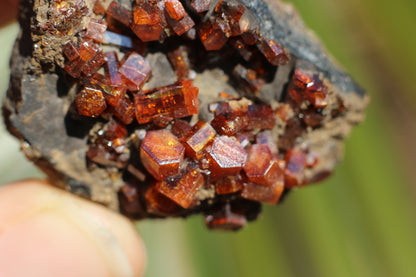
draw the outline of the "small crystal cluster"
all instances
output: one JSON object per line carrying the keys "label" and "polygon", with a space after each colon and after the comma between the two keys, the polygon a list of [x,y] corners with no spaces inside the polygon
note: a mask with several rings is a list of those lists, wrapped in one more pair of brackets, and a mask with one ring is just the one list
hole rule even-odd
{"label": "small crystal cluster", "polygon": [[[205,52],[217,55],[239,55],[237,61],[230,72],[234,81],[249,99],[254,98],[278,66],[288,63],[290,56],[277,42],[262,36],[253,25],[249,9],[237,1],[220,0],[216,5],[209,0],[192,0],[187,6],[184,0],[137,0],[131,9],[113,2],[106,8],[97,0],[93,8],[97,19],[92,19],[77,40],[71,40],[62,47],[66,59],[64,70],[78,81],[79,88],[73,105],[81,116],[97,118],[104,123],[90,134],[86,156],[91,165],[124,172],[126,182],[119,192],[120,208],[126,215],[138,218],[188,215],[197,211],[204,211],[207,227],[217,229],[239,229],[249,221],[255,219],[260,211],[260,203],[277,204],[285,190],[308,184],[303,171],[319,163],[318,158],[306,148],[295,148],[295,141],[306,129],[318,127],[324,119],[322,112],[328,104],[328,88],[318,76],[296,69],[279,106],[233,98],[220,91],[212,91],[212,94],[219,94],[222,99],[205,107],[201,107],[198,99],[199,89],[194,84],[192,74],[200,66],[189,58]],[[169,60],[177,75],[177,82],[157,88],[145,89],[145,85],[152,79],[152,66],[145,57],[152,46],[169,41],[176,46],[160,50]],[[202,121],[197,116],[201,108],[210,109],[214,118],[209,122]],[[278,126],[284,126],[278,141],[274,132]],[[110,45],[114,50],[104,51]]]}

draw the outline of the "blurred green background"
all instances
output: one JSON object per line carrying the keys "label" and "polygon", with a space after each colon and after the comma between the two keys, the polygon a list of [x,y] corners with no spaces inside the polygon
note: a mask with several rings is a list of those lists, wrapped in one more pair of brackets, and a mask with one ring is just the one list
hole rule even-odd
{"label": "blurred green background", "polygon": [[[262,218],[238,233],[222,233],[206,231],[200,216],[185,220],[144,221],[136,224],[148,248],[149,263],[146,276],[194,277],[199,276],[416,276],[416,122],[416,2],[412,0],[292,0],[309,27],[319,35],[330,51],[368,92],[372,99],[365,123],[355,129],[347,143],[345,160],[338,168],[335,175],[326,182],[296,191],[279,207],[266,206]],[[0,184],[24,178],[43,176],[20,154],[18,142],[7,133],[1,120],[0,141]],[[8,61],[13,41],[19,29],[15,23],[0,28],[0,39],[3,49],[0,53],[0,91],[3,97],[8,81]]]}

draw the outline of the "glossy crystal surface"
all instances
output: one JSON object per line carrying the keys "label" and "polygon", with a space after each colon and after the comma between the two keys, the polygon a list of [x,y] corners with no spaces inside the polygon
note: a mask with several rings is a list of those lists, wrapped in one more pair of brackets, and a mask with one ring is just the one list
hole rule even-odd
{"label": "glossy crystal surface", "polygon": [[153,175],[154,178],[161,181],[168,177],[179,173],[179,166],[184,156],[185,148],[173,134],[167,130],[159,130],[155,131],[148,131],[140,146],[140,157],[143,164],[149,173]]}
{"label": "glossy crystal surface", "polygon": [[170,116],[173,118],[181,118],[198,113],[199,108],[198,95],[198,88],[194,87],[191,81],[188,80],[169,86],[148,91],[143,94],[136,94],[135,101],[137,121],[141,124],[149,122],[155,115],[165,115]]}
{"label": "glossy crystal surface", "polygon": [[239,143],[234,137],[221,136],[217,136],[214,140],[211,148],[208,152],[210,165],[210,169],[214,177],[220,176],[235,175],[241,171],[246,161],[247,155],[246,151]]}

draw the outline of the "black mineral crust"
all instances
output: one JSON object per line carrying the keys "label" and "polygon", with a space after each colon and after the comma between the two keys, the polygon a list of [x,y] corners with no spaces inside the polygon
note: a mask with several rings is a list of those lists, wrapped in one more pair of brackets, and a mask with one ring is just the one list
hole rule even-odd
{"label": "black mineral crust", "polygon": [[[188,209],[181,209],[171,214],[157,214],[150,212],[143,199],[144,189],[139,188],[139,200],[131,202],[120,190],[126,193],[126,184],[147,188],[150,177],[143,170],[138,152],[145,133],[155,128],[152,124],[142,125],[135,123],[129,125],[127,143],[131,162],[135,167],[100,166],[90,161],[86,156],[87,149],[101,128],[107,124],[108,117],[90,118],[78,115],[74,106],[74,100],[79,88],[77,81],[64,71],[65,58],[61,48],[69,41],[82,36],[91,18],[102,19],[104,16],[93,13],[96,0],[22,0],[19,18],[21,29],[12,54],[10,84],[3,107],[3,113],[9,131],[21,141],[22,149],[26,156],[44,171],[56,186],[136,218],[175,216],[186,216],[204,211],[209,221],[208,226],[216,224],[215,215],[226,216],[230,213],[245,214],[244,220],[236,218],[223,228],[234,228],[256,218],[260,211],[260,205],[256,202],[238,198],[238,194],[227,196],[215,194],[214,182],[205,184],[196,194],[195,205]],[[258,35],[278,42],[289,53],[290,61],[284,66],[270,66],[268,78],[255,95],[232,79],[234,53],[225,65],[221,57],[228,57],[228,48],[205,54],[198,59],[194,53],[204,52],[198,37],[193,41],[186,39],[186,46],[196,49],[189,55],[193,66],[193,85],[199,88],[200,114],[184,119],[193,125],[198,120],[210,121],[215,117],[209,108],[210,104],[223,100],[218,96],[218,92],[225,92],[239,104],[246,103],[267,104],[274,108],[285,102],[289,85],[296,70],[318,76],[328,88],[328,106],[312,115],[319,114],[308,121],[308,107],[302,107],[297,117],[286,122],[278,120],[271,131],[277,148],[282,155],[291,148],[306,149],[320,157],[317,166],[305,168],[305,181],[314,182],[327,177],[342,157],[344,140],[353,126],[362,122],[369,97],[332,58],[310,30],[306,28],[292,5],[273,0],[234,0],[228,2],[244,4],[250,11],[251,30]],[[166,39],[161,45],[156,42],[149,43],[143,55],[150,64],[153,72],[151,79],[146,83],[144,89],[151,89],[168,85],[176,82],[176,74],[166,57],[172,40]],[[205,19],[192,10],[190,1],[181,1],[185,8],[197,23]],[[60,2],[70,2],[71,9],[65,14],[58,14],[53,9]],[[116,0],[118,5],[132,9],[134,1]],[[214,1],[205,17],[209,17],[218,1]],[[107,8],[111,1],[102,1],[101,5]],[[286,188],[283,195],[287,195],[290,189]],[[135,36],[129,31],[128,36]],[[123,204],[120,209],[120,199]],[[169,129],[172,122],[168,122]]]}

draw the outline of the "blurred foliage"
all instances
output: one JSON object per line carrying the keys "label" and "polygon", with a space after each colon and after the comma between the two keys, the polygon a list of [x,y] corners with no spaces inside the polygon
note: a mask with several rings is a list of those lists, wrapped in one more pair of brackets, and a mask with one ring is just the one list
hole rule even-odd
{"label": "blurred foliage", "polygon": [[[174,277],[211,276],[264,276],[416,276],[416,268],[414,260],[416,256],[416,215],[415,211],[416,189],[416,175],[412,169],[415,159],[414,153],[416,96],[415,70],[416,66],[416,19],[414,15],[416,4],[413,0],[397,0],[393,2],[385,0],[292,0],[309,27],[315,31],[330,51],[368,92],[373,97],[365,123],[355,128],[346,146],[346,156],[333,177],[323,183],[298,190],[291,195],[278,207],[265,206],[263,218],[237,233],[210,232],[205,229],[199,216],[184,220],[145,221],[137,224],[148,248],[149,258],[147,277],[166,276]],[[0,135],[0,183],[31,176],[40,176],[39,172],[27,162],[18,150],[18,143],[5,133],[3,126]],[[0,30],[0,41],[7,42],[7,48],[0,53],[0,88],[3,93],[7,86],[7,64],[13,38],[17,31],[16,25],[10,25]]]}

